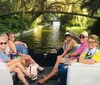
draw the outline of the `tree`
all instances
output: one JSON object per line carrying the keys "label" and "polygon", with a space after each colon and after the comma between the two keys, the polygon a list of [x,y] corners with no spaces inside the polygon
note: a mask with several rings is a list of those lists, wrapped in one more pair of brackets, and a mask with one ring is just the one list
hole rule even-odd
{"label": "tree", "polygon": [[[0,10],[1,8],[0,12],[1,22],[3,19],[6,20],[6,18],[11,18],[16,21],[16,18],[18,21],[18,19],[27,23],[32,23],[28,26],[28,27],[41,15],[44,13],[54,13],[54,14],[58,13],[62,14],[61,17],[64,15],[70,15],[75,17],[72,19],[76,19],[79,22],[84,22],[83,20],[84,18],[82,17],[87,17],[97,19],[95,20],[100,20],[99,14],[100,10],[99,10],[100,8],[99,3],[100,5],[100,0],[72,0],[52,0],[52,3],[51,0],[1,0],[0,3]],[[17,21],[18,22],[17,25],[15,25],[18,29],[19,27],[20,21],[19,22]],[[25,23],[22,23],[24,28],[25,26],[26,28]],[[82,10],[86,9],[86,11],[85,12]],[[27,21],[28,18],[28,22]],[[11,23],[13,23],[12,21]],[[9,20],[8,21],[9,23]]]}

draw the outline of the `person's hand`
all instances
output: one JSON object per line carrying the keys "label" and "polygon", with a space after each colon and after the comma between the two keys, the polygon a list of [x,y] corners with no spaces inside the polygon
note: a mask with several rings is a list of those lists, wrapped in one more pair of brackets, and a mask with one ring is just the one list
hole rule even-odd
{"label": "person's hand", "polygon": [[71,64],[72,63],[77,62],[77,59],[76,59],[69,61],[67,66],[64,66],[64,68],[68,68]]}
{"label": "person's hand", "polygon": [[62,58],[62,55],[60,55],[56,58]]}
{"label": "person's hand", "polygon": [[70,58],[71,57],[69,53],[68,55],[67,53],[66,58]]}
{"label": "person's hand", "polygon": [[10,59],[6,62],[16,61],[14,62],[20,62],[21,60],[21,58],[13,58],[15,59]]}
{"label": "person's hand", "polygon": [[25,48],[28,48],[25,42],[24,44]]}
{"label": "person's hand", "polygon": [[17,51],[17,55],[21,56],[20,55],[22,54],[18,52]]}
{"label": "person's hand", "polygon": [[75,59],[70,61],[69,60],[68,65],[71,65],[71,63],[77,62],[77,59]]}
{"label": "person's hand", "polygon": [[69,65],[67,65],[63,67],[65,68],[65,69],[69,67]]}

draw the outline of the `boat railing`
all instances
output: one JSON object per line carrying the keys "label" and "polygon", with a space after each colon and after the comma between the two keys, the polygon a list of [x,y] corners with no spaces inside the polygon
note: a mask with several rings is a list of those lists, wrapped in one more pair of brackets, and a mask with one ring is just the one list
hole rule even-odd
{"label": "boat railing", "polygon": [[57,56],[59,55],[58,49],[55,47],[37,47],[33,49],[29,49],[29,53],[36,62],[42,66],[53,66],[55,64]]}

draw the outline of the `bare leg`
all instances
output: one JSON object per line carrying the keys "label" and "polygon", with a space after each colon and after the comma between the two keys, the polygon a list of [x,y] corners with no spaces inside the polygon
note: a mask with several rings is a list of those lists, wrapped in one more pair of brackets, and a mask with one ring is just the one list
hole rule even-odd
{"label": "bare leg", "polygon": [[45,69],[39,65],[32,59],[30,55],[22,54],[20,54],[22,59],[26,60],[26,63],[28,60],[28,64],[33,63],[37,64],[35,65],[39,67],[36,68],[40,71],[43,71]]}
{"label": "bare leg", "polygon": [[28,76],[29,75],[31,74],[29,73],[28,73],[20,62],[13,63],[13,64],[9,66],[8,65],[10,62],[8,62],[7,65],[8,66],[11,73],[12,72],[13,72],[16,67],[20,68],[21,71]]}
{"label": "bare leg", "polygon": [[62,58],[58,56],[57,59],[57,60],[52,71],[48,76],[48,78],[50,78],[55,75],[58,71],[58,65],[61,63],[65,63],[64,58]]}
{"label": "bare leg", "polygon": [[21,61],[18,59],[14,59],[10,60],[8,63],[7,61],[7,66],[9,66],[15,63]]}
{"label": "bare leg", "polygon": [[17,62],[21,62],[21,63],[24,67],[26,63],[24,59],[14,59],[10,60],[7,64],[9,66]]}
{"label": "bare leg", "polygon": [[44,78],[38,81],[40,84],[44,84],[47,80],[53,77],[58,71],[58,66],[60,63],[64,63],[64,61],[65,63],[64,58],[62,58],[58,57],[55,65],[51,73],[49,74]]}
{"label": "bare leg", "polygon": [[26,65],[26,61],[23,59],[20,60],[20,61],[23,66],[25,67]]}
{"label": "bare leg", "polygon": [[25,60],[27,60],[31,63],[35,62],[31,57],[30,55],[22,54],[20,54],[21,58]]}
{"label": "bare leg", "polygon": [[24,85],[29,85],[26,80],[24,76],[24,75],[20,69],[21,68],[15,68],[14,70],[17,74],[18,78],[22,81]]}

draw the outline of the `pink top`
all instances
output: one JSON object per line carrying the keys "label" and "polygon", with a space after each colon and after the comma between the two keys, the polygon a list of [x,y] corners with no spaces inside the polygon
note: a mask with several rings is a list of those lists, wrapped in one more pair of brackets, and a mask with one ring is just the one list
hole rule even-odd
{"label": "pink top", "polygon": [[88,43],[86,42],[84,43],[82,43],[79,48],[74,52],[76,52],[80,55],[72,57],[71,56],[71,60],[76,59],[78,59],[79,58],[81,53],[88,47]]}

